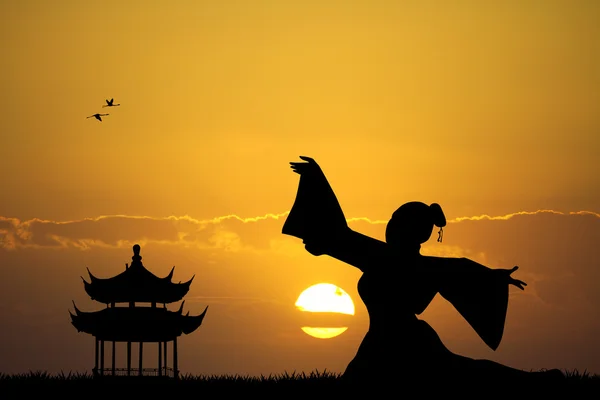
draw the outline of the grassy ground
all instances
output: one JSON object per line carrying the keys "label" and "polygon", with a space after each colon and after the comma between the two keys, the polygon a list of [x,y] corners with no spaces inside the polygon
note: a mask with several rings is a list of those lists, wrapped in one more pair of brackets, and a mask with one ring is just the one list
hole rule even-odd
{"label": "grassy ground", "polygon": [[0,391],[5,399],[20,398],[29,394],[57,395],[61,398],[81,398],[102,394],[109,394],[117,399],[130,394],[142,395],[154,398],[159,395],[170,396],[180,394],[199,396],[205,394],[210,398],[233,394],[237,394],[247,396],[251,394],[275,394],[286,397],[309,396],[313,398],[324,398],[331,395],[340,395],[345,391],[349,394],[355,395],[360,392],[369,392],[369,398],[390,397],[384,394],[393,391],[399,394],[393,397],[414,398],[430,394],[456,394],[466,396],[496,398],[500,393],[509,395],[514,398],[534,394],[550,394],[564,398],[600,398],[600,375],[592,375],[576,371],[566,372],[566,379],[560,382],[539,382],[526,386],[521,383],[506,382],[490,384],[479,381],[466,381],[460,384],[436,381],[427,381],[420,383],[413,380],[405,382],[400,375],[397,382],[389,382],[365,387],[349,386],[341,381],[340,374],[315,371],[310,373],[296,373],[266,376],[202,376],[182,375],[177,382],[172,379],[143,377],[95,378],[90,374],[73,373],[53,375],[42,372],[35,372],[13,375],[0,374]]}

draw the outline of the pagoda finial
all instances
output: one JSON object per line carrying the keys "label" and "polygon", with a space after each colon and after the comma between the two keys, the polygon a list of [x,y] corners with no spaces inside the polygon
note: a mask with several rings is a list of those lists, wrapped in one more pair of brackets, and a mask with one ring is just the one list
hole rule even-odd
{"label": "pagoda finial", "polygon": [[134,256],[132,257],[132,261],[135,263],[140,262],[142,258],[139,254],[141,249],[139,244],[135,244],[133,247]]}

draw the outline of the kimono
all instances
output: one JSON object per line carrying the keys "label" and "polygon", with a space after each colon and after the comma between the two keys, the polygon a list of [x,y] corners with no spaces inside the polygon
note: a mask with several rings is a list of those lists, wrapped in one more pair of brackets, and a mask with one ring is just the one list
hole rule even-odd
{"label": "kimono", "polygon": [[[324,249],[323,253],[359,268],[363,273],[358,283],[358,292],[369,313],[369,329],[356,354],[342,376],[354,382],[361,381],[396,379],[401,376],[411,379],[434,374],[442,375],[491,370],[515,374],[526,373],[486,360],[475,360],[455,354],[446,348],[433,328],[417,316],[424,311],[437,293],[450,302],[491,350],[496,350],[502,339],[508,304],[508,283],[504,274],[465,258],[447,258],[422,256],[419,252],[403,253],[384,242],[356,232],[348,227],[344,214],[334,193],[319,167],[315,164],[314,170],[301,174],[296,199],[282,229],[282,233],[303,239],[305,244],[317,243]],[[399,375],[398,368],[405,372]]]}

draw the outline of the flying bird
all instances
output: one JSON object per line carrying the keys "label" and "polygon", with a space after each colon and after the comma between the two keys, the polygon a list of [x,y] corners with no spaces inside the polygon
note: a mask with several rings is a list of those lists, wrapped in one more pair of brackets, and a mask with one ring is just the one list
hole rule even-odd
{"label": "flying bird", "polygon": [[104,114],[96,113],[96,114],[89,116],[86,118],[91,118],[93,117],[100,121],[102,121],[101,116],[106,116],[110,114]]}
{"label": "flying bird", "polygon": [[113,104],[114,100],[114,98],[109,99],[111,100],[105,100],[107,104],[102,106],[103,107],[109,107],[120,106],[120,104]]}

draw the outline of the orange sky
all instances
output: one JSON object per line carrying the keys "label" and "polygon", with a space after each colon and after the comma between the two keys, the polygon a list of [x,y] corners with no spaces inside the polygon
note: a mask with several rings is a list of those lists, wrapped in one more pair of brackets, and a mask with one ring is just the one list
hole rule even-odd
{"label": "orange sky", "polygon": [[[120,272],[131,258],[131,244],[140,242],[145,265],[160,277],[176,265],[176,281],[196,275],[186,306],[194,314],[210,305],[203,327],[181,341],[180,368],[193,373],[265,373],[322,368],[342,372],[364,335],[368,322],[356,290],[357,271],[334,260],[309,256],[297,240],[281,235],[281,226],[295,196],[298,178],[287,166],[301,155],[313,156],[324,169],[348,217],[385,222],[401,203],[413,200],[441,203],[449,222],[443,244],[429,243],[422,253],[466,256],[493,267],[522,266],[518,273],[530,286],[511,297],[504,340],[497,352],[491,352],[445,302],[437,298],[424,315],[452,350],[474,357],[488,357],[522,368],[552,367],[600,371],[599,322],[594,314],[600,305],[597,246],[600,218],[600,113],[600,4],[592,1],[401,1],[177,1],[25,1],[0,3],[0,109],[0,275],[0,318],[4,328],[0,345],[0,372],[22,372],[30,369],[87,370],[93,365],[93,339],[71,327],[67,312],[73,299],[83,310],[101,306],[86,298],[80,278],[86,266],[102,278]],[[317,282],[337,283],[353,297],[357,310],[347,332],[329,341],[310,338],[299,329],[304,317],[293,308],[300,291]],[[361,221],[352,224],[359,230],[382,238],[384,224]],[[510,215],[527,211],[508,220],[460,219],[466,217]],[[121,106],[113,109],[100,107],[112,96]],[[86,117],[97,112],[111,113],[101,122]],[[243,219],[268,216],[248,223]]]}

